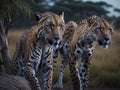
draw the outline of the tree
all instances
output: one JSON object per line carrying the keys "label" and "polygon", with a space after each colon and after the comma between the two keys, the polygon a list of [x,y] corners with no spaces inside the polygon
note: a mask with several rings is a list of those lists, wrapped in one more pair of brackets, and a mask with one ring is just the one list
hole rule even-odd
{"label": "tree", "polygon": [[120,9],[116,8],[114,8],[114,11],[118,12],[119,13],[120,13]]}
{"label": "tree", "polygon": [[109,11],[106,10],[105,7],[112,7],[112,6],[106,3],[101,1],[102,2],[93,2],[89,1],[87,2],[83,2],[83,0],[52,0],[50,1],[54,3],[53,6],[52,5],[49,9],[49,11],[57,12],[61,11],[61,10],[65,12],[65,21],[74,20],[74,21],[79,22],[80,20],[92,15],[103,16],[101,17],[106,17],[109,12]]}
{"label": "tree", "polygon": [[32,11],[31,10],[31,9],[28,3],[31,2],[33,3],[33,0],[3,0],[1,1],[0,2],[0,50],[1,56],[0,58],[3,62],[4,67],[6,71],[6,73],[11,74],[11,60],[9,51],[8,47],[8,43],[7,36],[9,28],[14,21],[15,16],[19,13],[21,12],[25,15],[30,16]]}

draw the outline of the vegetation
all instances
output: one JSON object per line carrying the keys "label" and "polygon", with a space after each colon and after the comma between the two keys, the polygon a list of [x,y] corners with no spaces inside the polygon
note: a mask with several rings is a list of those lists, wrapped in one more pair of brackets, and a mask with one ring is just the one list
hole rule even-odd
{"label": "vegetation", "polygon": [[[85,2],[82,0],[35,0],[35,4],[30,4],[32,7],[33,12],[39,11],[40,12],[50,11],[55,13],[59,13],[60,11],[64,11],[65,13],[65,21],[67,22],[71,20],[78,22],[79,22],[83,19],[92,15],[96,15],[102,17],[103,17],[109,20],[115,20],[116,22],[117,23],[120,23],[119,19],[120,17],[110,16],[107,15],[110,13],[107,8],[113,8],[115,12],[116,12],[120,13],[120,9],[116,8],[115,8],[111,5],[107,4],[107,3],[102,1],[98,2],[93,2],[89,1]],[[34,23],[34,19],[33,15],[31,18],[28,18],[24,17],[26,18],[21,17],[21,15],[17,18],[19,19],[19,23],[17,23],[13,26],[21,26],[19,27],[27,26],[29,27],[33,25]],[[118,24],[116,24],[116,28],[119,28],[120,26]],[[26,21],[25,23],[23,22]],[[21,22],[23,23],[20,23]],[[30,23],[27,23],[28,22]]]}
{"label": "vegetation", "polygon": [[0,1],[0,56],[1,54],[0,60],[4,66],[6,73],[11,74],[11,59],[8,47],[8,42],[7,37],[8,31],[11,25],[15,20],[16,15],[21,13],[19,12],[21,12],[25,15],[26,15],[30,16],[31,12],[30,6],[28,5],[30,1],[33,2],[32,0],[3,0],[5,1]]}

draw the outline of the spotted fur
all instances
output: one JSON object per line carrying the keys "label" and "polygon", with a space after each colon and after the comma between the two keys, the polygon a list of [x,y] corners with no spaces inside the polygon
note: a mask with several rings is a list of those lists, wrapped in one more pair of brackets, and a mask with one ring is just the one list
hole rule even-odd
{"label": "spotted fur", "polygon": [[[83,90],[85,89],[87,85],[90,62],[90,59],[93,53],[95,43],[93,42],[98,42],[99,45],[104,48],[107,48],[109,44],[110,43],[112,30],[113,30],[112,25],[109,24],[106,20],[96,16],[91,16],[93,17],[89,17],[81,22],[77,25],[77,23],[72,29],[71,26],[72,26],[69,22],[66,26],[66,30],[64,31],[69,33],[64,33],[64,36],[62,37],[68,37],[63,39],[65,41],[62,44],[63,48],[62,46],[59,50],[63,51],[60,53],[62,58],[62,63],[58,80],[56,84],[55,85],[56,88],[63,88],[62,81],[64,70],[66,66],[68,61],[69,61],[69,63],[70,73],[72,78],[74,90],[79,90],[79,89]],[[78,58],[79,60],[81,56],[82,60],[80,65],[80,69],[78,71]],[[69,32],[71,31],[71,28],[73,32]],[[56,63],[56,60],[53,61]],[[65,48],[67,45],[67,49]],[[54,67],[56,65],[55,63]],[[56,56],[55,59],[57,56],[56,54]],[[101,30],[102,28],[102,32]]]}
{"label": "spotted fur", "polygon": [[[111,37],[112,31],[113,33],[113,29],[112,25],[109,24],[106,20],[96,16],[91,16],[93,17],[88,17],[87,19],[82,21],[78,26],[75,31],[73,36],[73,40],[71,42],[70,50],[69,61],[69,65],[71,77],[73,82],[73,86],[74,90],[85,90],[87,86],[88,78],[89,69],[91,61],[90,59],[93,53],[94,46],[94,42],[98,42],[99,46],[103,48],[107,48],[110,43]],[[77,61],[78,59],[74,53],[77,48],[81,48],[83,52],[81,57],[82,59],[80,66],[79,72],[78,70],[78,65]]]}
{"label": "spotted fur", "polygon": [[57,48],[59,41],[60,40],[62,39],[62,35],[64,31],[64,27],[65,25],[63,17],[64,17],[63,14],[57,15],[53,13],[49,12],[45,12],[47,13],[40,14],[36,14],[37,25],[36,25],[29,30],[24,33],[23,34],[20,38],[16,46],[16,49],[13,58],[14,70],[15,68],[14,73],[16,74],[26,78],[29,82],[33,90],[41,90],[37,76],[37,74],[39,71],[39,67],[41,67],[43,73],[44,89],[47,90],[51,90],[53,69],[53,48]]}

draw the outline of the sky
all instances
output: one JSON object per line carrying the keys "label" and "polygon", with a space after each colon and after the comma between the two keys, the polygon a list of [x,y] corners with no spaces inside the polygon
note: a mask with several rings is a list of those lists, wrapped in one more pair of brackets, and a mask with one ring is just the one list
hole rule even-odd
{"label": "sky", "polygon": [[[120,9],[120,0],[82,0],[85,1],[91,1],[96,2],[103,1],[114,6],[116,8]],[[110,15],[120,16],[120,13],[118,13],[113,11],[113,8],[108,8],[108,10],[112,13],[108,15],[112,16]]]}

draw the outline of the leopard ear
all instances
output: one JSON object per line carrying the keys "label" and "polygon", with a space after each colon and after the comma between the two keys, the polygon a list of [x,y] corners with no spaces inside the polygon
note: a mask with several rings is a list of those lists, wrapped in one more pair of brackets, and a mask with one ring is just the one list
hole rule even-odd
{"label": "leopard ear", "polygon": [[38,14],[35,14],[35,18],[37,22],[42,18],[42,15],[40,13],[36,13]]}
{"label": "leopard ear", "polygon": [[114,29],[115,27],[116,21],[114,20],[113,19],[110,23],[110,24]]}
{"label": "leopard ear", "polygon": [[63,21],[64,19],[64,12],[61,11],[59,14],[60,17]]}

